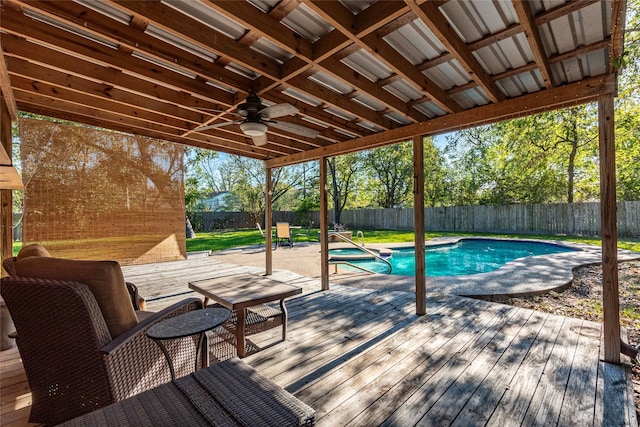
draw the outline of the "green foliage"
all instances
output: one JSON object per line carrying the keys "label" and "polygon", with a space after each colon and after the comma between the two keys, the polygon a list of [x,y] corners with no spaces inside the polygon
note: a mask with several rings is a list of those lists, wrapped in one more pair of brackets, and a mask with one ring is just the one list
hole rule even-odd
{"label": "green foliage", "polygon": [[361,174],[358,173],[362,168],[363,159],[364,153],[354,153],[331,158],[328,162],[328,182],[329,186],[328,191],[334,210],[334,222],[341,225],[341,213],[347,205],[350,198],[355,193],[357,188],[361,181]]}
{"label": "green foliage", "polygon": [[403,207],[412,205],[411,194],[413,174],[413,151],[411,142],[403,142],[363,152],[363,165],[370,178],[369,182],[375,205],[385,208]]}
{"label": "green foliage", "polygon": [[[186,240],[186,246],[187,252],[206,251],[215,251],[249,245],[257,245],[263,243],[263,239],[256,228],[220,232],[198,233],[196,238]],[[596,237],[516,234],[468,233],[437,232],[426,232],[424,238],[429,239],[440,237],[465,236],[502,237],[568,241],[596,245],[601,245],[600,238]],[[414,232],[410,230],[364,230],[365,242],[369,244],[374,243],[402,243],[414,241]],[[640,253],[640,239],[635,238],[620,238],[618,242],[618,248],[629,250]],[[296,242],[317,242],[318,228],[312,228],[308,236],[296,236]],[[22,246],[22,242],[13,242],[13,256],[17,255]]]}

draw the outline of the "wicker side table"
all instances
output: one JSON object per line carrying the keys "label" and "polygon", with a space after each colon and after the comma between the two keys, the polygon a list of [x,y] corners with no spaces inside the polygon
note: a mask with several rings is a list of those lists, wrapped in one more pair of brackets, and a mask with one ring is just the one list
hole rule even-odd
{"label": "wicker side table", "polygon": [[[165,356],[169,366],[172,379],[175,379],[175,372],[172,359],[165,347],[163,341],[181,338],[194,335],[199,335],[196,347],[196,351],[195,370],[198,370],[200,353],[205,353],[201,356],[206,361],[205,366],[209,366],[208,359],[208,349],[207,338],[205,332],[215,328],[228,320],[232,311],[225,308],[219,307],[209,308],[191,311],[159,322],[147,330],[146,335],[157,343]],[[203,348],[203,341],[205,344]]]}

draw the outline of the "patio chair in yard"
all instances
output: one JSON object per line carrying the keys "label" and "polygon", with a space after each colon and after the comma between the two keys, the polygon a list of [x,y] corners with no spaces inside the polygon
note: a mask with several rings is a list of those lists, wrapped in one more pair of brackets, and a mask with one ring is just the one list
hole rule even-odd
{"label": "patio chair in yard", "polygon": [[[29,421],[35,423],[56,424],[130,397],[169,381],[171,377],[167,362],[158,345],[146,336],[146,330],[160,320],[202,307],[202,302],[195,298],[186,299],[156,313],[135,311],[118,262],[111,261],[79,261],[40,256],[19,256],[4,264],[12,276],[0,280],[0,291],[15,325],[17,334],[16,340],[32,394],[32,406]],[[194,336],[171,341],[166,347],[172,358],[177,377],[189,374],[195,369],[196,345]]]}
{"label": "patio chair in yard", "polygon": [[293,246],[293,242],[290,229],[289,223],[285,222],[277,222],[276,225],[276,247],[279,246],[288,245],[291,249]]}

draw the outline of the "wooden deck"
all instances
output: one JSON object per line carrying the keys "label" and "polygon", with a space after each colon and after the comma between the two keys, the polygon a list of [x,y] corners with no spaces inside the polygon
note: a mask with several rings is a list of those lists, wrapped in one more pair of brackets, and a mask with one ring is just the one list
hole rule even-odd
{"label": "wooden deck", "polygon": [[[629,367],[601,363],[601,324],[458,297],[429,297],[427,315],[415,316],[415,295],[404,292],[377,291],[333,285],[331,291],[321,292],[318,281],[278,270],[273,278],[303,286],[305,293],[288,301],[289,316],[288,341],[279,342],[280,329],[274,329],[249,338],[259,350],[244,360],[317,410],[317,424],[321,426],[364,425],[410,426],[543,425],[621,425],[636,426]],[[149,298],[181,294],[149,301],[149,308],[156,310],[188,295],[187,281],[248,271],[259,272],[256,268],[234,266],[203,257],[178,262],[124,268],[126,278],[139,286],[142,294]],[[15,350],[0,352],[1,417],[3,426],[27,425],[30,396],[18,354]]]}

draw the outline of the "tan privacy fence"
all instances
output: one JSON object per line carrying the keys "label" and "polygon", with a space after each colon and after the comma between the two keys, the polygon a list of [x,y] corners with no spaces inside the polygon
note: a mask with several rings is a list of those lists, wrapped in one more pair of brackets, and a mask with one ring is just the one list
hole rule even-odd
{"label": "tan privacy fence", "polygon": [[[556,204],[529,204],[498,206],[466,206],[425,208],[425,228],[431,231],[471,232],[485,232],[535,234],[600,235],[600,204],[593,203]],[[342,212],[341,223],[350,229],[377,229],[410,230],[414,228],[413,209],[360,209]],[[211,231],[220,229],[256,227],[248,213],[228,212],[198,212],[200,231]],[[619,202],[617,206],[618,227],[619,235],[629,237],[640,236],[640,201]],[[317,229],[319,222],[319,212],[312,212],[307,215],[307,219],[297,221],[293,212],[273,211],[273,223],[283,221],[306,226],[311,219]],[[329,221],[333,224],[333,212],[329,211]]]}
{"label": "tan privacy fence", "polygon": [[186,256],[184,203],[183,150],[181,145],[141,137],[77,126],[68,126],[39,120],[21,119],[21,157],[24,185],[24,215],[22,223],[23,243],[38,242],[44,244],[53,256],[64,258],[116,260],[124,264],[155,262],[182,259]]}

